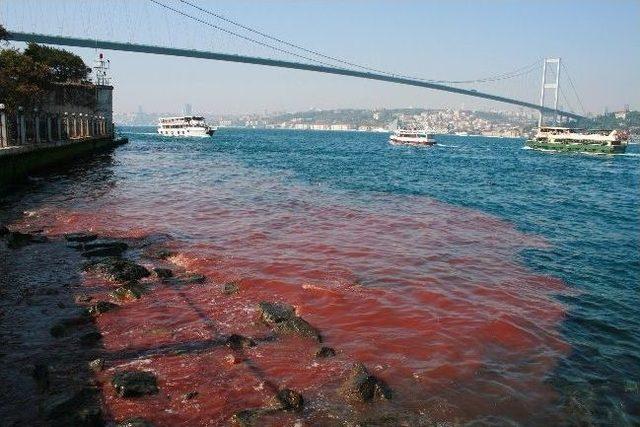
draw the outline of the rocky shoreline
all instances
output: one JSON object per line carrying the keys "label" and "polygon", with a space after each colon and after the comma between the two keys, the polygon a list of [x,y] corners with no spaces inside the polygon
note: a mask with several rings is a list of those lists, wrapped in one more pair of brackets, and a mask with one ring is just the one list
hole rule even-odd
{"label": "rocky shoreline", "polygon": [[[104,408],[105,393],[114,393],[118,399],[135,399],[163,392],[154,369],[118,369],[109,374],[109,381],[102,375],[111,365],[97,321],[102,316],[117,316],[122,307],[131,305],[144,298],[153,298],[154,291],[163,287],[178,288],[206,283],[209,279],[201,274],[184,270],[168,261],[172,254],[169,249],[142,239],[114,239],[84,230],[59,236],[46,236],[39,232],[18,231],[0,225],[0,253],[2,257],[0,284],[0,336],[4,343],[0,355],[0,378],[3,403],[0,407],[0,416],[7,425],[98,426],[138,427],[154,425],[141,417],[117,419]],[[218,344],[231,349],[226,361],[229,365],[250,363],[243,350],[291,336],[307,341],[310,352],[319,360],[336,356],[337,350],[324,344],[321,332],[297,313],[293,306],[281,301],[261,301],[256,308],[259,318],[246,320],[263,323],[271,332],[262,337],[251,337],[236,333],[216,337]],[[307,402],[300,391],[270,383],[272,397],[259,406],[242,409],[229,418],[229,424],[243,426],[264,425],[269,416],[284,412],[302,414]],[[353,366],[341,381],[336,393],[347,404],[359,405],[392,398],[393,393],[385,382],[371,373],[364,364],[353,360]],[[238,282],[219,284],[219,293],[228,296],[242,291]],[[88,292],[82,283],[88,274],[102,285]],[[184,400],[197,399],[198,391],[194,390],[182,396]]]}

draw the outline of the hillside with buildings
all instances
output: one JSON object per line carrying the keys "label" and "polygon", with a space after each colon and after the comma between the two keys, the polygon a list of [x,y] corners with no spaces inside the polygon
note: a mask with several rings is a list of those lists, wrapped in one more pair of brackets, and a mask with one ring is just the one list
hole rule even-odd
{"label": "hillside with buildings", "polygon": [[[483,111],[440,109],[379,109],[373,110],[361,109],[310,110],[302,112],[294,112],[263,114],[222,115],[205,112],[201,113],[211,122],[223,127],[233,127],[282,129],[352,131],[389,131],[401,127],[425,128],[440,133],[457,133],[480,134],[496,136],[519,136],[527,134],[536,125],[536,117],[533,112],[517,111]],[[116,123],[123,125],[155,125],[159,117],[179,115],[179,113],[146,113],[141,108],[136,112],[115,114]]]}

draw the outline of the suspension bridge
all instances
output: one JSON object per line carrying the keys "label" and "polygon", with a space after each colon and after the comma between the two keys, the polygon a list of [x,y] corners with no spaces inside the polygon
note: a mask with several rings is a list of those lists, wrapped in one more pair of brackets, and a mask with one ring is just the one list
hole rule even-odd
{"label": "suspension bridge", "polygon": [[[558,96],[560,92],[560,59],[545,59],[542,74],[542,85],[539,102],[530,101],[457,86],[454,84],[462,84],[492,82],[510,79],[531,73],[535,68],[531,66],[487,78],[461,81],[428,80],[375,69],[315,51],[281,39],[247,26],[186,0],[176,0],[182,5],[196,11],[198,14],[155,0],[148,1],[167,13],[171,13],[239,40],[270,49],[278,53],[295,57],[298,61],[208,50],[121,41],[107,40],[96,37],[79,37],[66,35],[46,34],[8,29],[8,40],[19,42],[120,51],[231,62],[300,70],[387,82],[441,91],[513,105],[539,111],[541,119],[543,115],[573,119],[581,119],[585,116],[572,111],[567,111],[558,107]],[[545,106],[545,94],[548,89],[554,90],[552,106]],[[548,82],[547,65],[556,64],[551,83]],[[242,31],[230,30],[228,26],[236,27]],[[578,96],[572,81],[570,81],[578,101]],[[214,17],[215,22],[206,18]]]}

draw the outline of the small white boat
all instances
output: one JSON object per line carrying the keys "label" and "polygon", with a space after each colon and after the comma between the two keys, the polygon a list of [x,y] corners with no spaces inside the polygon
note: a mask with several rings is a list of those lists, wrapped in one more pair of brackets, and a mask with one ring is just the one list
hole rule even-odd
{"label": "small white boat", "polygon": [[213,135],[217,128],[207,125],[204,117],[196,116],[182,116],[180,117],[174,117],[160,118],[159,121],[157,130],[159,134],[169,136],[205,137]]}
{"label": "small white boat", "polygon": [[396,130],[390,137],[390,144],[428,145],[432,145],[437,144],[432,134],[422,130],[407,130],[403,129],[401,130]]}

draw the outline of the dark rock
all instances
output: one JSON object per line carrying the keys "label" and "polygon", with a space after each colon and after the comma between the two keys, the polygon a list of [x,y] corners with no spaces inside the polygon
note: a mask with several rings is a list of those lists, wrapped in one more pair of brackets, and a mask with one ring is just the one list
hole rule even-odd
{"label": "dark rock", "polygon": [[85,334],[80,337],[80,344],[83,346],[89,347],[97,345],[102,339],[102,334],[94,331],[95,332],[90,332]]}
{"label": "dark rock", "polygon": [[155,426],[151,423],[142,418],[138,417],[134,418],[131,418],[117,424],[116,427],[153,427]]}
{"label": "dark rock", "polygon": [[75,299],[76,304],[88,303],[89,302],[94,298],[88,295],[82,294],[80,295],[76,295],[74,301]]}
{"label": "dark rock", "polygon": [[179,278],[180,283],[186,284],[197,283],[203,283],[207,280],[205,276],[201,274],[197,274],[193,273],[194,274],[188,274],[184,276]]}
{"label": "dark rock", "polygon": [[238,292],[240,288],[239,288],[238,284],[234,283],[235,282],[231,282],[223,285],[222,290],[223,294],[230,295]]}
{"label": "dark rock", "polygon": [[184,400],[190,400],[196,397],[199,393],[196,391],[192,391],[183,395],[182,398]]}
{"label": "dark rock", "polygon": [[261,319],[267,324],[271,325],[287,320],[291,319],[295,316],[295,312],[293,307],[289,305],[281,303],[277,303],[265,302],[264,301],[259,303],[259,307]]}
{"label": "dark rock", "polygon": [[165,259],[170,257],[174,255],[174,253],[167,249],[160,249],[150,254],[150,256],[160,259]]}
{"label": "dark rock", "polygon": [[299,317],[295,317],[280,322],[273,325],[273,329],[277,334],[286,335],[297,335],[303,337],[313,338],[319,342],[322,342],[322,338],[318,330],[311,325],[305,320]]}
{"label": "dark rock", "polygon": [[389,387],[381,380],[372,375],[362,363],[356,363],[351,370],[347,378],[343,383],[340,389],[340,393],[349,401],[368,402],[374,399],[391,399],[392,393]]}
{"label": "dark rock", "polygon": [[36,383],[39,392],[43,392],[49,389],[50,383],[50,378],[49,367],[44,364],[39,363],[35,364],[32,372],[32,376]]}
{"label": "dark rock", "polygon": [[117,394],[122,397],[136,397],[146,395],[154,394],[158,393],[157,381],[155,376],[153,373],[146,371],[131,371],[123,371],[116,373],[113,377],[111,382],[115,389]]}
{"label": "dark rock", "polygon": [[260,417],[266,414],[273,413],[274,411],[273,409],[263,408],[252,408],[248,409],[242,410],[234,414],[230,419],[231,423],[240,427],[252,427],[260,425],[259,423]]}
{"label": "dark rock", "polygon": [[280,408],[286,410],[299,411],[303,410],[304,400],[301,394],[293,390],[289,389],[284,389],[277,392],[276,398],[280,406]]}
{"label": "dark rock", "polygon": [[9,231],[6,236],[7,246],[12,249],[16,249],[26,245],[32,242],[33,236],[30,234],[22,233],[15,231]]}
{"label": "dark rock", "polygon": [[31,242],[34,243],[45,243],[49,241],[48,237],[41,235],[31,235]]}
{"label": "dark rock", "polygon": [[245,348],[253,347],[257,344],[250,338],[246,337],[237,334],[233,334],[227,338],[225,344],[229,347],[237,350]]}
{"label": "dark rock", "polygon": [[134,283],[126,284],[117,288],[109,294],[113,297],[120,300],[135,300],[140,299],[144,291],[144,287]]}
{"label": "dark rock", "polygon": [[333,348],[324,346],[320,348],[315,352],[315,357],[319,358],[323,358],[332,357],[336,355],[336,351]]}
{"label": "dark rock", "polygon": [[94,372],[99,372],[103,370],[105,362],[103,358],[98,358],[93,360],[88,363],[89,369],[93,371]]}
{"label": "dark rock", "polygon": [[89,314],[95,316],[115,309],[119,307],[119,305],[106,301],[98,301],[89,307]]}
{"label": "dark rock", "polygon": [[4,237],[6,235],[10,233],[9,229],[5,226],[1,224],[0,225],[0,237]]}
{"label": "dark rock", "polygon": [[70,233],[64,234],[64,237],[66,241],[73,242],[87,242],[96,240],[98,236],[96,234],[84,232],[77,232],[75,233]]}
{"label": "dark rock", "polygon": [[102,239],[98,239],[85,243],[85,249],[90,250],[88,249],[109,248],[113,248],[111,247],[119,248],[124,251],[128,249],[128,244],[124,242],[116,240]]}
{"label": "dark rock", "polygon": [[84,244],[80,242],[69,242],[65,245],[68,247],[77,250],[83,250],[84,248]]}
{"label": "dark rock", "polygon": [[79,391],[62,393],[54,396],[47,401],[44,406],[44,412],[49,421],[51,426],[58,427],[66,426],[83,427],[96,427],[105,425],[102,419],[102,412],[98,403],[98,397],[96,389],[86,387]]}
{"label": "dark rock", "polygon": [[84,244],[84,252],[81,254],[86,257],[94,257],[119,256],[128,249],[128,245],[125,242],[109,240],[99,239]]}
{"label": "dark rock", "polygon": [[151,273],[144,267],[131,261],[115,257],[111,257],[92,262],[91,262],[85,266],[85,270],[95,272],[110,280],[123,283],[135,281],[145,277],[148,277]]}
{"label": "dark rock", "polygon": [[59,338],[67,334],[68,329],[75,327],[81,326],[92,322],[92,318],[87,316],[82,315],[76,317],[64,319],[54,325],[50,329],[50,333],[54,338]]}
{"label": "dark rock", "polygon": [[167,268],[153,268],[153,270],[158,277],[164,279],[169,278],[173,276],[173,273],[171,269]]}
{"label": "dark rock", "polygon": [[105,247],[90,249],[86,249],[86,244],[82,255],[87,258],[96,257],[107,257],[114,256],[116,257],[121,255],[127,249],[120,246],[115,246]]}

